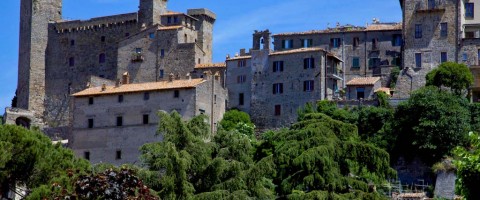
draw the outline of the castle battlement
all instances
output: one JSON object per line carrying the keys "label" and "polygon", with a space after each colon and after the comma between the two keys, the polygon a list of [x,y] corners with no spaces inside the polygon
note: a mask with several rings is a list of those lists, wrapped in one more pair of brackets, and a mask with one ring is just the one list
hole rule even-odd
{"label": "castle battlement", "polygon": [[77,20],[58,22],[54,23],[54,29],[58,33],[67,33],[84,31],[89,30],[94,30],[94,31],[105,28],[117,27],[127,25],[137,25],[137,15],[136,11],[135,13],[131,13],[116,15],[101,17],[94,18],[87,20]]}

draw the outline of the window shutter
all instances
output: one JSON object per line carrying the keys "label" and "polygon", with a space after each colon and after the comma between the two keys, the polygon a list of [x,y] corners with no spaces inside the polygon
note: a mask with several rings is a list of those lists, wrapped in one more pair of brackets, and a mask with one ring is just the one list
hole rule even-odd
{"label": "window shutter", "polygon": [[273,84],[273,85],[272,89],[273,87],[272,93],[275,94],[276,94],[276,84]]}
{"label": "window shutter", "polygon": [[371,57],[369,60],[369,68],[372,68],[373,66],[373,60]]}
{"label": "window shutter", "polygon": [[311,88],[311,91],[314,91],[314,81],[310,81],[311,85],[310,83],[311,87],[310,85]]}
{"label": "window shutter", "polygon": [[308,67],[308,58],[305,58],[304,61],[304,69],[307,69]]}
{"label": "window shutter", "polygon": [[283,92],[283,83],[281,83],[279,84],[280,90],[280,94],[284,93]]}
{"label": "window shutter", "polygon": [[315,59],[314,58],[310,58],[311,60],[311,68],[315,68]]}
{"label": "window shutter", "polygon": [[282,71],[283,73],[284,69],[284,62],[282,61],[280,61],[280,71]]}
{"label": "window shutter", "polygon": [[307,87],[307,81],[304,81],[303,86],[303,91],[306,91]]}
{"label": "window shutter", "polygon": [[284,40],[282,40],[282,48],[285,48],[285,45],[286,41]]}
{"label": "window shutter", "polygon": [[274,73],[275,71],[276,73],[276,64],[277,64],[275,60],[273,63],[273,69],[272,67]]}

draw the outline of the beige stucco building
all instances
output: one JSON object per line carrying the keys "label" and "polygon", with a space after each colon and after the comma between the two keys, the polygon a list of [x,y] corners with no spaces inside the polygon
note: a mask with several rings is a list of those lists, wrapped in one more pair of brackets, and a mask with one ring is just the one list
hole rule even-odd
{"label": "beige stucco building", "polygon": [[206,115],[214,133],[218,121],[224,116],[227,93],[218,74],[213,76],[206,73],[203,78],[175,80],[173,75],[166,81],[139,83],[130,83],[124,79],[122,84],[112,85],[104,85],[97,87],[92,87],[72,95],[74,99],[73,110],[72,138],[69,142],[71,147],[79,157],[83,157],[94,163],[100,163],[105,162],[119,165],[127,163],[138,164],[139,148],[144,144],[162,140],[161,136],[156,136],[159,119],[157,115],[159,111],[171,112],[176,111],[186,120],[198,115]]}

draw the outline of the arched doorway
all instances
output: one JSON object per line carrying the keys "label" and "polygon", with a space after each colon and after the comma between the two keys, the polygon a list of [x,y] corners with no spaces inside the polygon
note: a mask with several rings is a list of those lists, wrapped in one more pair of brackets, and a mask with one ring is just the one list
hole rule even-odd
{"label": "arched doorway", "polygon": [[16,125],[21,126],[25,128],[29,129],[31,124],[31,120],[25,117],[20,117],[15,120],[16,124]]}

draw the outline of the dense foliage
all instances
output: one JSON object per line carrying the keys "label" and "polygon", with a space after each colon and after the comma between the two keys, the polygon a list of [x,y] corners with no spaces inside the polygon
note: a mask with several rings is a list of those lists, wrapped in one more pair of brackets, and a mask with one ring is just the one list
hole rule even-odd
{"label": "dense foliage", "polygon": [[440,65],[436,68],[429,72],[426,77],[426,81],[427,81],[426,85],[428,86],[447,87],[451,89],[455,94],[460,95],[464,91],[469,88],[473,81],[473,76],[469,69],[465,64],[461,64],[452,62],[445,62]]}
{"label": "dense foliage", "polygon": [[458,177],[456,187],[457,187],[457,191],[467,199],[480,199],[480,190],[478,190],[478,185],[480,181],[480,137],[478,134],[470,133],[469,136],[469,140],[470,144],[468,148],[462,147],[457,147],[454,152],[456,157],[454,163],[457,169],[457,175]]}
{"label": "dense foliage", "polygon": [[392,129],[393,134],[398,137],[396,144],[396,154],[403,154],[409,156],[419,156],[423,160],[430,164],[440,161],[442,157],[448,154],[451,150],[457,146],[464,145],[467,140],[466,134],[471,128],[471,116],[468,101],[464,98],[454,95],[449,92],[433,87],[425,87],[414,92],[408,101],[399,105],[395,113]]}
{"label": "dense foliage", "polygon": [[76,158],[71,150],[62,147],[58,145],[53,145],[51,140],[40,132],[35,130],[28,130],[21,127],[9,125],[0,126],[0,192],[5,193],[14,188],[16,184],[25,185],[27,188],[34,189],[44,184],[48,184],[50,181],[63,175],[69,170],[83,170],[88,168],[89,164],[87,161]]}

